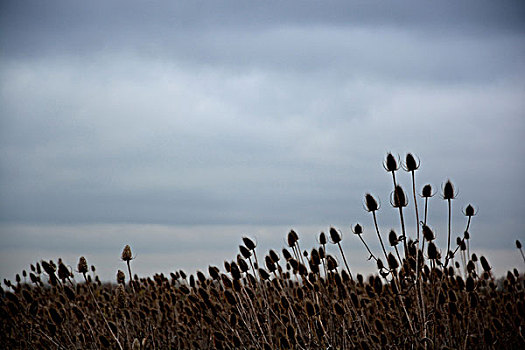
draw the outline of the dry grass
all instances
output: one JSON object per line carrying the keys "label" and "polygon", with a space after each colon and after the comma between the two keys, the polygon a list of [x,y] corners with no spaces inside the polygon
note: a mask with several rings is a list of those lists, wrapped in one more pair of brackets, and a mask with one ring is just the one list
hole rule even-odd
{"label": "dry grass", "polygon": [[[188,276],[181,270],[166,276],[158,273],[152,277],[127,279],[123,271],[118,270],[115,284],[101,284],[92,265],[90,270],[85,259],[80,257],[75,274],[68,270],[63,262],[44,261],[31,265],[29,274],[23,270],[24,282],[19,275],[14,283],[4,280],[5,288],[0,289],[0,342],[4,348],[87,349],[112,348],[135,349],[207,349],[290,349],[420,349],[519,349],[525,347],[524,335],[525,331],[524,278],[516,269],[500,280],[494,280],[488,260],[469,253],[470,225],[475,212],[471,205],[464,210],[467,222],[464,236],[457,238],[455,248],[447,236],[449,251],[442,255],[435,243],[435,234],[427,222],[428,203],[433,190],[427,185],[423,188],[424,212],[420,228],[414,233],[381,233],[376,223],[380,209],[372,195],[365,195],[365,207],[371,213],[377,236],[381,241],[383,260],[371,251],[365,241],[375,236],[365,236],[359,224],[353,230],[370,254],[378,269],[378,274],[367,278],[352,273],[340,244],[343,237],[337,229],[331,227],[328,237],[322,232],[317,246],[308,251],[301,251],[298,233],[291,231],[287,237],[288,246],[279,254],[273,250],[261,257],[253,240],[244,236],[238,257],[225,261],[224,271],[211,265],[206,274],[201,272]],[[399,210],[401,229],[405,232],[403,210],[407,210],[408,196],[398,184],[395,174],[400,169],[395,158],[389,155],[384,168],[393,174],[391,204]],[[415,171],[420,167],[410,155],[403,167],[412,176],[412,197],[416,198]],[[455,195],[452,184],[447,182],[442,196],[451,210]],[[127,245],[121,255],[131,276],[132,249]],[[337,266],[340,258],[345,267]],[[382,243],[388,238],[389,248]]]}

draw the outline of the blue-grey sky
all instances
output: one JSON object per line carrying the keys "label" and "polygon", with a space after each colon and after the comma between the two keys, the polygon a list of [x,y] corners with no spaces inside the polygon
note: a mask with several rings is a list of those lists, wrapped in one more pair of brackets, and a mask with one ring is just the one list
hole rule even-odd
{"label": "blue-grey sky", "polygon": [[[398,228],[394,210],[389,207],[390,178],[381,165],[386,153],[415,153],[421,160],[417,187],[430,182],[436,190],[450,177],[460,192],[455,204],[455,230],[462,233],[464,222],[460,209],[470,202],[480,209],[471,231],[479,250],[510,251],[516,238],[525,239],[523,187],[525,119],[525,6],[521,1],[441,1],[437,2],[313,1],[210,1],[145,2],[131,1],[2,1],[0,8],[0,249],[4,267],[8,256],[24,249],[45,258],[68,254],[103,254],[104,239],[120,249],[130,238],[117,228],[124,227],[136,236],[150,234],[151,240],[136,240],[136,250],[144,257],[163,254],[176,265],[183,253],[236,250],[241,232],[264,238],[269,247],[281,246],[288,227],[304,227],[310,237],[323,227],[336,224],[348,233],[350,223],[372,224],[362,206],[363,194],[370,191],[381,198],[383,226]],[[437,228],[444,226],[445,204],[437,195],[432,202],[432,213]],[[182,236],[201,237],[205,226],[214,237],[179,245]],[[0,274],[10,274],[24,267],[11,263]],[[400,180],[409,192],[409,175],[400,174]],[[85,238],[103,232],[92,247]],[[176,246],[166,251],[166,239]],[[348,239],[348,249],[359,242]]]}

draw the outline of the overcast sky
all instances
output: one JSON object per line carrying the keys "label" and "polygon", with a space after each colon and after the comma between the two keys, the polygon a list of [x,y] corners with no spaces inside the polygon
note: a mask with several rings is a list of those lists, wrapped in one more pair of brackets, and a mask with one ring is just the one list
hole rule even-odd
{"label": "overcast sky", "polygon": [[[371,220],[361,205],[364,193],[371,192],[381,199],[384,229],[400,227],[388,200],[392,184],[381,163],[389,150],[402,157],[411,151],[422,160],[417,176],[418,190],[427,182],[437,190],[450,177],[460,194],[455,203],[455,231],[465,230],[461,209],[470,202],[480,209],[472,228],[473,244],[483,250],[512,251],[515,239],[525,239],[523,174],[525,170],[525,5],[520,1],[441,1],[437,2],[311,1],[209,1],[144,2],[128,1],[1,1],[0,10],[0,246],[2,277],[22,268],[6,258],[24,250],[43,258],[55,258],[61,254],[106,254],[101,247],[105,239],[118,249],[134,237],[124,235],[123,228],[137,236],[150,234],[151,240],[135,240],[137,251],[154,263],[153,254],[165,254],[171,265],[182,264],[181,252],[203,251],[218,258],[219,249],[235,251],[242,231],[263,238],[270,247],[279,248],[288,227],[304,227],[310,237],[332,224],[348,232],[349,225],[358,221],[371,229]],[[447,205],[437,195],[432,201],[433,226],[443,227]],[[201,237],[205,226],[213,237],[165,251],[167,240],[177,246],[184,236]],[[86,235],[105,232],[93,246],[86,245]],[[400,180],[410,195],[409,176],[400,172]],[[360,242],[348,240],[348,250]]]}

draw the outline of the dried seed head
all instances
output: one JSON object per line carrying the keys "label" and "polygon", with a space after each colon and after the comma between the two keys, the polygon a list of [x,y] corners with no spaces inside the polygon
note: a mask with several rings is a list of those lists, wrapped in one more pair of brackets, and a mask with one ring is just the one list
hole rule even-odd
{"label": "dried seed head", "polygon": [[395,246],[399,243],[396,232],[393,230],[391,230],[388,237],[390,246],[394,247]]}
{"label": "dried seed head", "polygon": [[219,269],[217,267],[213,266],[209,266],[208,271],[213,280],[218,280],[220,278],[219,271]]}
{"label": "dried seed head", "polygon": [[59,262],[58,271],[58,277],[63,280],[64,280],[70,277],[71,273],[62,261]]}
{"label": "dried seed head", "polygon": [[321,245],[325,245],[327,243],[327,239],[325,233],[323,232],[321,232],[319,238],[319,242]]}
{"label": "dried seed head", "polygon": [[270,250],[269,253],[269,255],[271,259],[274,263],[277,263],[280,259],[278,255],[274,250]]}
{"label": "dried seed head", "polygon": [[292,257],[289,251],[285,248],[283,248],[282,251],[283,256],[286,261],[288,261],[292,259]]}
{"label": "dried seed head", "polygon": [[124,261],[128,262],[133,259],[131,249],[129,245],[126,245],[123,250],[122,252],[121,259]]}
{"label": "dried seed head", "polygon": [[397,161],[394,156],[390,153],[388,153],[384,164],[384,168],[389,172],[393,172],[398,170],[399,168]]}
{"label": "dried seed head", "polygon": [[369,212],[373,212],[378,210],[379,209],[378,204],[374,197],[370,194],[368,192],[365,196],[365,200],[366,210]]}
{"label": "dried seed head", "polygon": [[418,169],[420,164],[415,160],[414,156],[410,153],[406,154],[405,165],[404,167],[406,171],[410,172],[414,171]]}
{"label": "dried seed head", "polygon": [[81,256],[79,259],[78,266],[77,264],[77,269],[79,273],[83,273],[83,274],[88,272],[88,267],[87,262],[85,258],[86,257]]}
{"label": "dried seed head", "polygon": [[242,255],[245,259],[247,259],[251,257],[251,253],[249,249],[242,245],[239,245],[239,249]]}
{"label": "dried seed head", "polygon": [[515,241],[517,249],[521,249],[522,247],[522,245],[520,241],[518,240],[516,240],[516,243]]}
{"label": "dried seed head", "polygon": [[298,237],[297,233],[293,230],[292,230],[288,233],[287,238],[287,242],[289,247],[294,247],[296,242],[298,241]]}
{"label": "dried seed head", "polygon": [[244,244],[249,251],[254,250],[256,248],[256,244],[249,238],[247,237],[243,237],[242,239]]}
{"label": "dried seed head", "polygon": [[329,234],[330,232],[330,237],[333,243],[336,244],[340,242],[341,240],[341,236],[339,232],[333,227],[330,227]]}
{"label": "dried seed head", "polygon": [[432,192],[432,188],[430,184],[428,184],[424,186],[422,190],[422,197],[427,198],[428,198],[433,196]]}
{"label": "dried seed head", "polygon": [[117,283],[120,284],[124,284],[125,282],[125,274],[122,270],[118,270],[117,273],[116,278],[117,276]]}
{"label": "dried seed head", "polygon": [[490,264],[489,266],[488,262],[484,256],[481,256],[480,258],[480,262],[484,271],[487,272],[489,272],[491,269]]}
{"label": "dried seed head", "polygon": [[399,266],[399,264],[397,260],[392,253],[389,253],[388,258],[388,265],[390,270],[394,270],[398,268]]}
{"label": "dried seed head", "polygon": [[353,228],[352,231],[353,233],[359,235],[363,233],[363,229],[361,225],[357,223]]}
{"label": "dried seed head", "polygon": [[448,179],[443,188],[443,199],[448,200],[455,199],[456,197],[454,187],[450,180],[449,181]]}
{"label": "dried seed head", "polygon": [[431,259],[437,259],[438,257],[438,253],[437,248],[433,242],[430,242],[428,246],[428,252],[427,250],[428,258]]}
{"label": "dried seed head", "polygon": [[313,317],[315,314],[315,310],[314,306],[310,300],[307,300],[306,303],[305,307],[307,315],[310,317]]}
{"label": "dried seed head", "polygon": [[398,208],[406,207],[408,204],[405,193],[400,185],[396,185],[395,189],[391,194],[391,203],[393,207]]}
{"label": "dried seed head", "polygon": [[471,217],[476,215],[476,214],[475,210],[473,206],[469,204],[465,209],[464,211],[464,215],[468,217]]}
{"label": "dried seed head", "polygon": [[120,283],[116,290],[115,299],[115,303],[118,309],[124,309],[126,306],[126,293],[123,285],[121,284]]}

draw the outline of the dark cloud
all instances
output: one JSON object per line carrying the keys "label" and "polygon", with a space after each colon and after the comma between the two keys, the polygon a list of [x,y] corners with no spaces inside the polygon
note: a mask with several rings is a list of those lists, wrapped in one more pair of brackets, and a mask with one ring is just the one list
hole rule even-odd
{"label": "dark cloud", "polygon": [[[524,6],[519,2],[496,3],[487,1],[422,3],[418,1],[390,3],[304,2],[260,2],[253,6],[243,2],[179,2],[144,6],[136,2],[3,2],[0,14],[0,220],[11,225],[82,225],[113,224],[219,225],[259,224],[258,228],[274,225],[347,225],[357,221],[369,224],[369,216],[362,208],[363,193],[371,191],[382,200],[381,225],[397,227],[396,212],[389,209],[390,177],[380,165],[386,152],[415,152],[422,160],[417,186],[430,181],[436,190],[449,177],[458,185],[460,196],[454,204],[458,232],[464,229],[461,208],[472,201],[481,211],[474,224],[481,247],[505,247],[524,226],[521,178],[525,126],[523,94],[525,73]],[[438,227],[446,217],[445,203],[437,197],[432,202],[432,218]],[[15,232],[23,242],[29,231],[14,231],[3,229],[4,238]],[[398,180],[410,190],[409,176],[402,173]]]}

